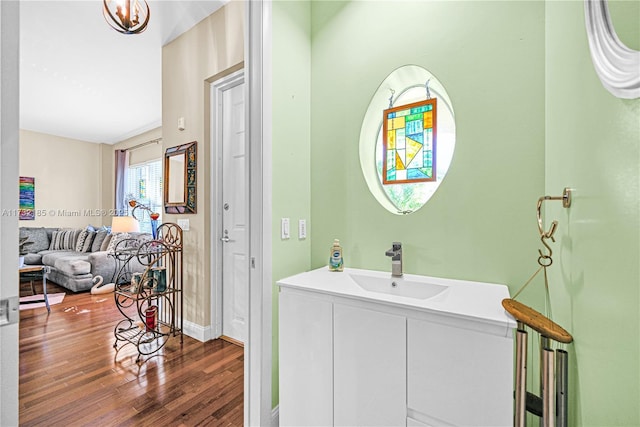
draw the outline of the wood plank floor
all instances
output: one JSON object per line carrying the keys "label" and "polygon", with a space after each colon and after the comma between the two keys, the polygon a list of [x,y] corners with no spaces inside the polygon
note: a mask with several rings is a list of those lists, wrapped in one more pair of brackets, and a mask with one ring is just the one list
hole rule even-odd
{"label": "wood plank floor", "polygon": [[[140,363],[136,363],[137,351],[133,345],[120,346],[119,351],[113,348],[114,341],[113,328],[121,316],[114,304],[113,294],[93,295],[86,293],[71,293],[48,282],[48,293],[66,292],[64,302],[52,306],[50,314],[43,308],[20,311],[20,377],[19,384],[20,426],[243,426],[243,348],[225,341],[217,340],[202,343],[185,335],[182,346],[178,337],[171,338],[159,354],[144,358]],[[39,283],[35,289],[41,290]]]}

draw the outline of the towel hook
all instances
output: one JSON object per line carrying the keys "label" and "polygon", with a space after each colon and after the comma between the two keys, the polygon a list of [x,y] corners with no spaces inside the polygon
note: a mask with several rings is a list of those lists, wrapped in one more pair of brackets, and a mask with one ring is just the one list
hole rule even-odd
{"label": "towel hook", "polygon": [[552,239],[552,241],[555,241],[553,236],[557,228],[558,222],[554,220],[551,225],[548,231],[545,232],[544,227],[542,216],[542,202],[549,200],[562,200],[563,206],[565,208],[569,208],[571,205],[571,194],[572,190],[569,188],[564,188],[562,196],[544,196],[539,198],[537,204],[537,219],[539,231],[541,238],[546,239]]}

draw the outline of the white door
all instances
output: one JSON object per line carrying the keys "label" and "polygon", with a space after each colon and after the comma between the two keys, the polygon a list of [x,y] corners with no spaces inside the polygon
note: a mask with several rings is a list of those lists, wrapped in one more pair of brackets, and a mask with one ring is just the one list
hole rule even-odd
{"label": "white door", "polygon": [[222,188],[220,229],[222,246],[221,254],[222,276],[222,335],[242,343],[246,340],[249,272],[248,263],[248,208],[247,163],[245,136],[245,122],[244,83],[241,79],[235,85],[225,88],[222,92],[221,125],[222,140],[220,145],[222,162],[220,167]]}

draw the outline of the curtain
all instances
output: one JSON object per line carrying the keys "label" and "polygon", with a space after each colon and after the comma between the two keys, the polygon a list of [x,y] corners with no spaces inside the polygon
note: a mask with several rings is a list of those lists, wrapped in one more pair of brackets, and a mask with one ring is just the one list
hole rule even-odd
{"label": "curtain", "polygon": [[126,150],[115,150],[115,207],[117,215],[126,215],[128,211],[127,205],[125,203],[125,192],[128,187],[127,182],[128,176],[129,152]]}

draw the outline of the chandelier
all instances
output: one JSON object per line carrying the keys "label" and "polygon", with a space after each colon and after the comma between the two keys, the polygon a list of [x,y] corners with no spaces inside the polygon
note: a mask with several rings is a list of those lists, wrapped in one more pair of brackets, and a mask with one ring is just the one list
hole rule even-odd
{"label": "chandelier", "polygon": [[103,0],[103,14],[108,24],[115,30],[124,34],[137,34],[143,32],[146,28],[149,21],[150,13],[149,6],[145,0]]}

